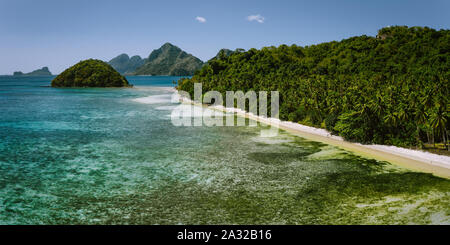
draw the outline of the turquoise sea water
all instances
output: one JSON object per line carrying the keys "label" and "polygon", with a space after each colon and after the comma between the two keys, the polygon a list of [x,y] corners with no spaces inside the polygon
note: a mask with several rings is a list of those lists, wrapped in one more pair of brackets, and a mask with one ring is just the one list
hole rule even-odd
{"label": "turquoise sea water", "polygon": [[127,77],[135,88],[55,88],[47,87],[53,77],[22,77],[0,76],[0,224],[347,224],[450,223],[450,181],[427,174],[408,171],[386,163],[359,157],[335,147],[297,137],[284,132],[273,138],[261,138],[259,132],[266,126],[248,127],[174,127],[170,120],[170,88],[178,77]]}

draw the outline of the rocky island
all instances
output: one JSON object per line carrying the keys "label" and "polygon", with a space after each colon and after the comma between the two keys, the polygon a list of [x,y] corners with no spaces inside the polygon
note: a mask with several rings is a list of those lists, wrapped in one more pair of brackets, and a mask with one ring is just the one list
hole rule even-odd
{"label": "rocky island", "polygon": [[43,67],[43,68],[35,70],[29,73],[24,73],[20,71],[17,71],[13,73],[13,76],[51,76],[52,74],[49,70],[49,68],[47,67]]}
{"label": "rocky island", "polygon": [[201,60],[194,56],[185,52],[178,47],[173,45],[169,43],[166,43],[158,49],[152,51],[148,58],[146,60],[145,64],[138,68],[134,73],[136,75],[158,75],[181,76],[192,76],[194,72],[198,70],[202,67],[203,63]]}
{"label": "rocky island", "polygon": [[130,58],[127,54],[122,54],[112,59],[108,63],[121,74],[130,75],[158,75],[181,76],[191,76],[204,65],[203,61],[192,55],[187,53],[178,47],[169,43],[166,43],[158,49],[153,50],[148,57],[143,59],[137,55]]}
{"label": "rocky island", "polygon": [[133,86],[128,83],[127,79],[118,72],[112,67],[104,61],[93,59],[81,61],[75,65],[67,69],[60,74],[54,79],[52,80],[51,85],[53,87],[126,87]]}
{"label": "rocky island", "polygon": [[121,54],[108,62],[111,66],[121,74],[127,75],[132,74],[138,68],[143,65],[146,61],[146,59],[142,59],[140,56],[136,55],[131,57],[131,58],[126,54]]}

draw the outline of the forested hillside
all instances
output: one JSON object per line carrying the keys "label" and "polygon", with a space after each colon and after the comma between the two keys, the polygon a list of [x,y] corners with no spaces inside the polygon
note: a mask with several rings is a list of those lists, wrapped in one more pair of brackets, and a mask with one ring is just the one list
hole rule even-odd
{"label": "forested hillside", "polygon": [[425,27],[414,27],[396,26],[381,29],[376,37],[362,36],[304,47],[282,45],[278,47],[265,47],[260,50],[252,49],[245,52],[241,50],[211,60],[190,79],[184,79],[179,82],[178,89],[193,93],[193,83],[199,82],[203,84],[203,91],[216,90],[220,92],[242,90],[269,91],[278,90],[280,94],[280,119],[325,128],[349,140],[366,143],[390,144],[404,146],[420,146],[425,142],[448,142],[449,123],[450,30],[436,30]]}
{"label": "forested hillside", "polygon": [[92,59],[88,59],[80,62],[68,68],[52,80],[51,85],[53,87],[127,87],[131,86],[128,82],[126,78],[118,73],[114,68],[104,61]]}

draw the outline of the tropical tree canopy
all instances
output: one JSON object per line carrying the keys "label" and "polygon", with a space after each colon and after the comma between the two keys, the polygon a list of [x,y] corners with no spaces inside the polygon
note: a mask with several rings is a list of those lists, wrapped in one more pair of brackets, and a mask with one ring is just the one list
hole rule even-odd
{"label": "tropical tree canopy", "polygon": [[390,144],[404,146],[418,145],[423,141],[429,141],[432,134],[436,140],[447,141],[449,129],[449,116],[450,30],[436,30],[425,27],[394,26],[381,29],[376,37],[360,36],[347,39],[303,47],[282,45],[278,47],[265,47],[261,49],[237,50],[227,55],[219,55],[206,63],[192,78],[180,80],[177,88],[193,94],[193,83],[202,83],[204,92],[211,90],[219,91],[225,95],[225,91],[280,91],[280,119],[325,128],[349,140],[368,143]]}

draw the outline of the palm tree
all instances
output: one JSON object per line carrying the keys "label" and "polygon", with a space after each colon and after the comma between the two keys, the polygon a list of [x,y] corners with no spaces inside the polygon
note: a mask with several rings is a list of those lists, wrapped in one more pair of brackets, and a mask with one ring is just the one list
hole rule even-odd
{"label": "palm tree", "polygon": [[[426,111],[425,110],[424,106],[420,106],[416,109],[414,118],[417,125],[417,143],[421,146],[422,146],[422,142],[420,140],[420,125],[424,125],[427,121],[428,115]],[[427,137],[428,135],[428,130],[427,132]]]}
{"label": "palm tree", "polygon": [[431,118],[431,125],[433,128],[433,130],[438,130],[438,132],[442,134],[443,139],[444,147],[447,148],[446,135],[447,137],[446,123],[447,125],[447,113],[443,106],[439,104],[437,104],[436,108]]}
{"label": "palm tree", "polygon": [[376,98],[376,99],[372,101],[372,106],[374,111],[378,117],[379,117],[384,114],[385,108],[384,103],[384,99],[380,93],[377,93]]}
{"label": "palm tree", "polygon": [[388,124],[389,126],[393,126],[396,127],[398,122],[398,113],[396,112],[388,112],[384,117],[384,122]]}

